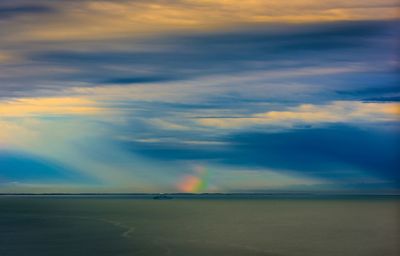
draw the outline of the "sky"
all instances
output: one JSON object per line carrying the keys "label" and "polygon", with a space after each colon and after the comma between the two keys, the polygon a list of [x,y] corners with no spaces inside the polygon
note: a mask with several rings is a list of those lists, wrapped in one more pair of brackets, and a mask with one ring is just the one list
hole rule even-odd
{"label": "sky", "polygon": [[399,45],[400,25],[397,0],[293,0],[289,2],[274,0],[124,0],[108,1],[86,0],[0,1],[0,193],[109,192],[131,192],[135,193],[182,192],[195,193],[216,192],[323,191],[387,192],[400,190],[400,129]]}

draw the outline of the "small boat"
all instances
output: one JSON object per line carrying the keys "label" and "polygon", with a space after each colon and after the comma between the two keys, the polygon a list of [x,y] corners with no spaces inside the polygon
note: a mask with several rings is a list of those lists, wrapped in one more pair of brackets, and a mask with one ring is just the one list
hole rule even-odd
{"label": "small boat", "polygon": [[168,200],[173,199],[173,197],[163,194],[159,194],[161,195],[157,195],[153,197],[153,199],[158,200]]}

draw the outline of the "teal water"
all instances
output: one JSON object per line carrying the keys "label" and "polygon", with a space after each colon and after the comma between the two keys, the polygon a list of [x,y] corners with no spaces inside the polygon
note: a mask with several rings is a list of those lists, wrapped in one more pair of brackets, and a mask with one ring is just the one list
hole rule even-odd
{"label": "teal water", "polygon": [[153,200],[149,198],[111,197],[30,197],[0,196],[0,256],[92,255],[101,256],[136,255],[229,255],[324,256],[357,256],[395,256],[400,255],[399,243],[400,239],[399,218],[400,201],[397,197],[373,198],[260,198],[256,200],[241,198],[198,199],[184,198],[169,200]]}

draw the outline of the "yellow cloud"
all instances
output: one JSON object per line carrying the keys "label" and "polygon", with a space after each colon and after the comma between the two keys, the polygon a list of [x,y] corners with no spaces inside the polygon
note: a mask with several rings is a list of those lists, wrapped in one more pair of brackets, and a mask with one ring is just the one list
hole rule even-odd
{"label": "yellow cloud", "polygon": [[10,58],[11,57],[7,54],[2,52],[0,52],[0,63],[6,63]]}
{"label": "yellow cloud", "polygon": [[87,99],[75,97],[50,97],[48,98],[23,98],[12,100],[0,102],[0,117],[24,117],[46,115],[83,115],[94,114],[99,113],[102,109],[97,106],[96,102]]}
{"label": "yellow cloud", "polygon": [[177,124],[167,121],[160,119],[150,119],[149,123],[157,127],[159,127],[163,129],[170,130],[179,130],[183,131],[185,130],[189,130],[192,128],[183,125]]}
{"label": "yellow cloud", "polygon": [[279,125],[290,126],[297,123],[317,123],[336,122],[369,121],[373,122],[394,121],[400,120],[400,104],[396,103],[369,103],[346,101],[337,101],[330,104],[322,105],[304,104],[297,107],[282,111],[271,111],[263,113],[254,114],[249,116],[233,118],[201,118],[196,121],[201,125],[222,128],[234,128],[258,125]]}
{"label": "yellow cloud", "polygon": [[19,55],[15,53],[5,52],[0,51],[0,64],[6,64],[13,63],[17,62],[20,58],[20,56],[17,56]]}
{"label": "yellow cloud", "polygon": [[398,17],[397,8],[397,1],[393,0],[334,0],[319,1],[303,0],[295,0],[288,2],[277,0],[249,0],[245,1],[223,0],[193,0],[171,1],[67,1],[51,3],[60,11],[55,14],[28,17],[24,17],[24,22],[12,24],[16,26],[12,31],[17,34],[10,34],[7,38],[19,38],[43,40],[73,40],[140,36],[171,31],[190,30],[213,30],[223,27],[234,28],[241,24],[245,25],[249,23],[268,23],[285,22],[291,23],[320,22],[346,20],[394,19]]}

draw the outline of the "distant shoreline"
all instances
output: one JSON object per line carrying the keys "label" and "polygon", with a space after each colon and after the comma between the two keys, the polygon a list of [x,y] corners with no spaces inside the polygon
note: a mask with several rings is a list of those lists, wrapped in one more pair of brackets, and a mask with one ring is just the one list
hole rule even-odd
{"label": "distant shoreline", "polygon": [[265,198],[299,198],[328,197],[326,198],[335,197],[400,197],[400,192],[384,193],[370,193],[348,192],[274,192],[268,193],[0,193],[0,196],[44,196],[48,197],[67,196],[77,197],[81,196],[86,197],[142,197],[144,198],[162,195],[169,196],[175,198]]}

